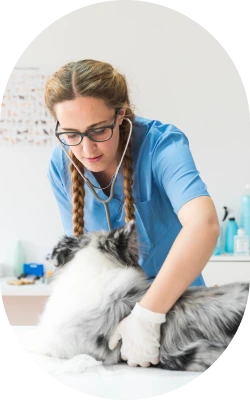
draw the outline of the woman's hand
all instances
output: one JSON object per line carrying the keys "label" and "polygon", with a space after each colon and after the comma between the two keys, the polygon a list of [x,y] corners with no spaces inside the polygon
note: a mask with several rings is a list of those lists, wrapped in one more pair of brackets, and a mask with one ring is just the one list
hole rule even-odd
{"label": "woman's hand", "polygon": [[129,366],[135,367],[139,365],[143,367],[147,367],[151,364],[159,364],[160,333],[160,324],[166,321],[166,314],[156,313],[151,311],[143,307],[137,302],[130,315],[126,317],[120,322],[109,340],[109,347],[111,351],[117,346],[120,339],[122,339],[121,354],[121,358],[127,362]]}

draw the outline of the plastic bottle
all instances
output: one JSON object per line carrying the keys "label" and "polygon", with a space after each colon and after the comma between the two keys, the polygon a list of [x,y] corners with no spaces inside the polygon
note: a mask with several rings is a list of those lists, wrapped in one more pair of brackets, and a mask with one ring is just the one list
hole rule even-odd
{"label": "plastic bottle", "polygon": [[230,253],[234,253],[234,236],[237,235],[237,232],[239,228],[236,222],[234,217],[230,217],[227,224],[226,228],[225,237],[225,252]]}
{"label": "plastic bottle", "polygon": [[249,255],[249,236],[245,233],[244,229],[240,228],[237,232],[237,235],[234,236],[234,254],[237,255]]}
{"label": "plastic bottle", "polygon": [[241,197],[241,229],[242,227],[245,231],[246,235],[248,235],[250,238],[250,184],[246,184],[245,186],[245,190]]}
{"label": "plastic bottle", "polygon": [[2,263],[0,259],[0,278],[4,276],[5,276],[5,265],[3,261]]}
{"label": "plastic bottle", "polygon": [[222,216],[222,219],[220,223],[220,234],[217,241],[216,247],[213,253],[213,255],[220,255],[224,253],[225,247],[225,237],[224,239],[225,233],[225,222],[228,215],[228,209],[225,205],[224,207],[223,218],[221,213],[220,212],[219,218],[220,220]]}
{"label": "plastic bottle", "polygon": [[24,251],[21,240],[17,241],[14,248],[13,261],[13,272],[15,277],[19,277],[22,273],[23,275],[23,265],[25,262],[25,255]]}

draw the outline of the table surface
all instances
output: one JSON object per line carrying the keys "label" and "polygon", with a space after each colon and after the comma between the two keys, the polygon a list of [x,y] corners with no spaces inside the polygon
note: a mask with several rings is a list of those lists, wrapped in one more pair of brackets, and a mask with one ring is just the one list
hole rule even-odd
{"label": "table surface", "polygon": [[46,356],[46,360],[42,359],[29,352],[30,341],[34,340],[37,328],[34,326],[12,326],[14,333],[21,344],[42,369],[46,370],[49,374],[62,383],[74,389],[89,395],[110,399],[124,400],[125,399],[133,400],[161,395],[176,389],[188,383],[200,375],[202,373],[196,372],[190,372],[170,371],[154,368],[130,367],[125,363],[112,366],[105,366],[101,365],[93,366],[81,373],[67,372],[61,374],[53,373],[51,369],[54,359]]}

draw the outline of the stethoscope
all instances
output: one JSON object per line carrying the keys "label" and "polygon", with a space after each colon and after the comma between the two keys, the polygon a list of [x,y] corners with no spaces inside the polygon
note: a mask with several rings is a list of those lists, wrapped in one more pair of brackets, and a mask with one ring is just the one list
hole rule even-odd
{"label": "stethoscope", "polygon": [[[70,157],[59,139],[58,140],[63,150],[69,159],[70,161],[75,167],[81,176],[84,180],[84,181],[90,189],[92,193],[97,200],[104,205],[109,231],[113,230],[112,229],[111,223],[110,212],[108,207],[108,203],[112,200],[114,193],[114,187],[117,177],[120,168],[124,158],[130,139],[132,132],[132,122],[127,118],[123,118],[128,121],[129,121],[130,127],[130,129],[126,145],[125,146],[120,162],[117,168],[115,173],[111,179],[110,183],[105,187],[103,188],[98,187],[92,184],[89,179],[84,176],[81,172],[77,166]],[[101,198],[97,194],[95,190],[95,189],[99,190],[103,190],[109,187],[111,185],[109,197],[105,200]]]}

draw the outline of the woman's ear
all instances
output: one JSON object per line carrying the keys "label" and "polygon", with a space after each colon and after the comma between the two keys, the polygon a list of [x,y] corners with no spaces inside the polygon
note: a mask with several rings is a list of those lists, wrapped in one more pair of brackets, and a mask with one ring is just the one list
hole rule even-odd
{"label": "woman's ear", "polygon": [[118,121],[119,125],[121,125],[125,116],[126,112],[126,106],[122,107],[119,111],[118,116]]}

